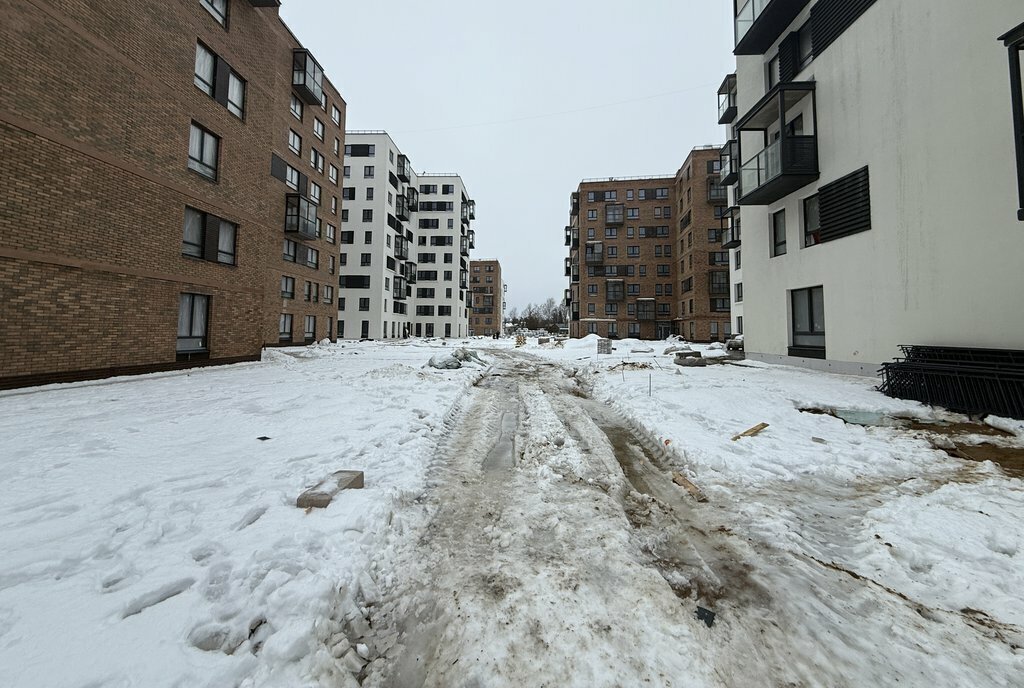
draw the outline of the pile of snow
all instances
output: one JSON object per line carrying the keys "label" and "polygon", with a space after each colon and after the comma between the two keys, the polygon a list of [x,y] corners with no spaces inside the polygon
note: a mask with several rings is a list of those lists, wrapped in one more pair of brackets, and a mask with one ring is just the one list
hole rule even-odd
{"label": "pile of snow", "polygon": [[450,352],[433,356],[429,360],[425,367],[430,367],[438,369],[460,369],[464,364],[479,365],[483,366],[487,364],[475,351],[463,348],[459,348]]}

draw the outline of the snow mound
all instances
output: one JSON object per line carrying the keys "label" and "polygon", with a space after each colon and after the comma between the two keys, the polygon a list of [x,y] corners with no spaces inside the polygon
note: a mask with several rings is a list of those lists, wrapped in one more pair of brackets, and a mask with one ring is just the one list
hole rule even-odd
{"label": "snow mound", "polygon": [[459,348],[444,354],[439,354],[431,357],[426,366],[439,369],[459,369],[465,364],[469,364],[486,365],[486,362],[474,351],[463,348]]}
{"label": "snow mound", "polygon": [[708,351],[719,350],[725,350],[725,345],[720,342],[713,342],[708,345]]}
{"label": "snow mound", "polygon": [[653,353],[654,349],[648,346],[644,346],[635,346],[631,348],[631,353]]}

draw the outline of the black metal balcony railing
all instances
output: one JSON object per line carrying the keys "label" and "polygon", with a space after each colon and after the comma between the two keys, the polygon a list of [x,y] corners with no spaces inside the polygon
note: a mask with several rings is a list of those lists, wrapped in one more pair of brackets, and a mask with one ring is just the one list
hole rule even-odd
{"label": "black metal balcony railing", "polygon": [[735,22],[735,44],[734,55],[760,55],[765,53],[793,21],[810,0],[735,0],[736,11]]}
{"label": "black metal balcony railing", "polygon": [[301,239],[317,239],[316,214],[317,206],[308,199],[298,194],[287,194],[286,201],[285,233],[294,234]]}
{"label": "black metal balcony railing", "polygon": [[772,203],[818,178],[817,140],[815,135],[810,136],[792,136],[775,141],[741,166],[740,173],[739,202],[744,205],[764,205]]}
{"label": "black metal balcony railing", "polygon": [[737,140],[730,140],[721,148],[719,160],[720,162],[719,183],[723,186],[728,186],[734,184],[738,180],[739,154]]}
{"label": "black metal balcony railing", "polygon": [[410,161],[406,155],[400,154],[397,161],[397,177],[402,181],[407,183],[410,181],[411,167]]}
{"label": "black metal balcony railing", "polygon": [[[735,128],[738,133],[756,132],[773,141],[754,155],[746,159],[740,167],[737,194],[739,205],[768,205],[817,179],[819,175],[817,145],[817,139],[813,131],[805,133],[804,127],[815,122],[815,82],[787,82],[778,85],[771,90],[745,115],[737,121]],[[796,116],[790,115],[795,111],[803,113]]]}
{"label": "black metal balcony railing", "polygon": [[725,229],[722,235],[722,249],[728,249],[739,248],[741,245],[740,236],[741,238],[740,227],[737,217],[733,222],[732,225]]}
{"label": "black metal balcony railing", "polygon": [[311,105],[320,105],[323,97],[323,69],[308,50],[294,50],[293,55],[293,77],[292,85],[300,99]]}
{"label": "black metal balcony railing", "polygon": [[719,103],[718,111],[719,115],[718,123],[724,125],[732,122],[735,118],[737,114],[737,96],[736,85],[737,83],[735,74],[729,74],[723,82],[718,91]]}

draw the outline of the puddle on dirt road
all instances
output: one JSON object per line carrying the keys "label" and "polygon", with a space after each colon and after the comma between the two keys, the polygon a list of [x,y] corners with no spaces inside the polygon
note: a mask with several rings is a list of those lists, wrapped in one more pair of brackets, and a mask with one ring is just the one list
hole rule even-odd
{"label": "puddle on dirt road", "polygon": [[988,442],[973,444],[958,441],[972,435],[996,438],[1013,438],[1013,434],[981,422],[969,421],[957,422],[914,418],[877,412],[845,409],[799,408],[801,412],[833,416],[849,424],[871,427],[887,427],[925,434],[934,448],[945,452],[953,457],[976,462],[990,461],[997,464],[1009,475],[1024,478],[1024,447],[999,445]]}

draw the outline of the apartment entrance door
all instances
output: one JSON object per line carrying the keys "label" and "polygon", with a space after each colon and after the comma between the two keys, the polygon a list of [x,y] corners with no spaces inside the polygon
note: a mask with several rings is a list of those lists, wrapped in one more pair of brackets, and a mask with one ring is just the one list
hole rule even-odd
{"label": "apartment entrance door", "polygon": [[662,340],[668,338],[672,332],[672,324],[669,322],[657,322],[656,326],[657,336],[656,334],[657,339]]}

